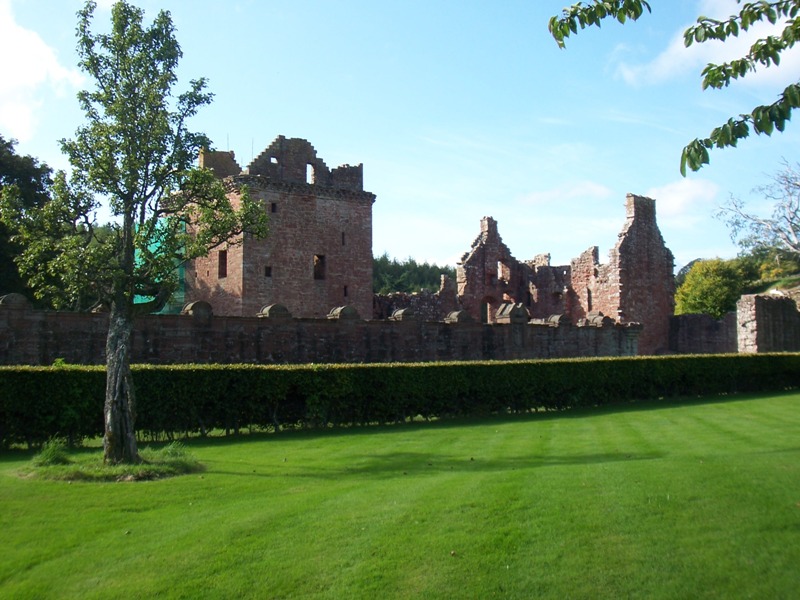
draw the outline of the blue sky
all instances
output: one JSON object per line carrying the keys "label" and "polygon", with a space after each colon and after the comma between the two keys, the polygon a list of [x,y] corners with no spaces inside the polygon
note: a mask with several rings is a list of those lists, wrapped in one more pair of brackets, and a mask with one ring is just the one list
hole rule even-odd
{"label": "blue sky", "polygon": [[[784,160],[795,163],[800,133],[797,122],[773,138],[751,137],[734,149],[713,151],[711,165],[684,179],[678,172],[680,151],[687,142],[756,104],[771,102],[787,84],[800,79],[800,55],[786,55],[779,69],[766,69],[722,91],[701,91],[700,72],[706,63],[743,54],[747,40],[683,48],[681,32],[701,14],[724,17],[736,11],[734,0],[652,0],[653,13],[625,26],[610,22],[569,39],[561,51],[547,32],[547,21],[570,0],[503,1],[449,0],[292,0],[138,0],[149,22],[159,9],[170,10],[184,54],[177,91],[183,91],[191,78],[206,77],[216,98],[191,121],[194,129],[207,132],[218,149],[232,149],[243,167],[278,135],[307,138],[329,166],[364,163],[365,188],[378,196],[374,208],[374,253],[453,265],[469,249],[483,216],[494,216],[504,240],[518,260],[549,252],[554,264],[564,264],[590,246],[598,245],[603,262],[624,222],[624,199],[627,192],[656,197],[659,225],[679,267],[696,257],[733,257],[737,251],[724,224],[712,215],[733,194],[762,209],[755,187],[766,184]],[[74,94],[89,83],[75,67],[75,13],[83,4],[77,0],[0,0],[0,134],[19,140],[17,152],[34,155],[57,169],[67,167],[56,140],[71,137],[83,120]],[[110,0],[102,0],[97,12],[97,30],[108,24]]]}

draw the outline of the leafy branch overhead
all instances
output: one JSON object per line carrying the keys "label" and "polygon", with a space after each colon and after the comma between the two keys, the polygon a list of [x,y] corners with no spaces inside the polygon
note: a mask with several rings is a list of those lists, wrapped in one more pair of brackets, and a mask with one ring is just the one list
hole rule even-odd
{"label": "leafy branch overhead", "polygon": [[[755,41],[745,56],[722,64],[709,64],[702,70],[702,87],[720,89],[756,70],[760,67],[766,68],[779,65],[782,53],[792,48],[800,38],[800,23],[796,19],[800,9],[800,0],[758,1],[741,4],[739,13],[722,20],[699,16],[696,24],[684,31],[684,43],[686,47],[711,40],[723,42],[751,29],[756,24],[765,22],[782,27],[780,35],[768,35]],[[776,130],[782,133],[794,109],[800,107],[800,81],[788,85],[773,104],[755,106],[750,113],[730,118],[723,124],[713,129],[708,137],[694,139],[683,149],[680,164],[681,174],[685,176],[688,168],[695,172],[709,162],[709,150],[715,148],[736,147],[739,140],[746,138],[752,132],[769,136]],[[638,20],[646,11],[651,12],[650,2],[644,0],[595,0],[591,3],[577,3],[563,10],[561,16],[551,17],[548,29],[560,47],[564,48],[566,38],[589,26],[600,27],[603,20],[613,18],[624,24],[628,20]]]}

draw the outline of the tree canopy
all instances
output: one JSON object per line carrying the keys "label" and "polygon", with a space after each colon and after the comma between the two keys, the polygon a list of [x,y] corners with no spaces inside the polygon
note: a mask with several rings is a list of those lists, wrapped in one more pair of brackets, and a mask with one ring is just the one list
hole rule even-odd
{"label": "tree canopy", "polygon": [[375,293],[384,294],[395,292],[402,292],[411,293],[423,290],[435,292],[439,290],[441,283],[441,275],[446,274],[455,279],[455,268],[446,266],[441,267],[436,264],[431,264],[427,262],[419,263],[414,259],[410,257],[404,261],[389,258],[388,253],[373,259],[373,289]]}
{"label": "tree canopy", "polygon": [[[40,207],[49,200],[52,183],[51,175],[52,171],[47,165],[30,156],[21,156],[15,152],[15,140],[7,140],[0,134],[0,194],[16,197],[19,204],[29,209]],[[27,294],[29,291],[14,261],[21,249],[11,238],[13,223],[6,224],[0,219],[0,294],[11,293],[20,293]]]}
{"label": "tree canopy", "polygon": [[[696,23],[684,32],[684,43],[687,48],[695,43],[703,43],[713,40],[724,41],[738,36],[761,21],[782,27],[780,35],[768,35],[755,41],[743,57],[719,64],[710,63],[701,72],[703,89],[727,87],[734,80],[743,78],[761,67],[765,68],[780,64],[781,54],[794,46],[800,38],[800,21],[795,19],[800,11],[800,0],[761,0],[742,4],[742,0],[736,0],[741,6],[738,13],[722,20],[699,16]],[[775,130],[782,132],[791,117],[792,111],[800,106],[800,81],[788,85],[772,104],[755,106],[751,112],[730,118],[724,123],[713,129],[707,137],[691,140],[681,153],[680,172],[685,176],[687,167],[695,172],[710,162],[709,151],[713,148],[735,147],[740,140],[749,136],[751,132],[770,136]],[[590,25],[600,27],[604,19],[617,19],[621,24],[629,20],[637,20],[646,12],[652,12],[648,0],[594,0],[590,3],[579,2],[563,10],[561,15],[552,17],[549,22],[549,30],[561,48],[565,47],[565,39]]]}
{"label": "tree canopy", "polygon": [[[77,95],[86,120],[73,139],[60,141],[72,167],[70,177],[61,171],[56,175],[52,198],[40,207],[27,207],[19,194],[4,194],[3,213],[6,222],[16,222],[23,252],[19,263],[40,294],[48,286],[48,278],[56,277],[66,299],[75,299],[87,289],[109,312],[109,329],[106,347],[107,377],[104,449],[106,462],[138,462],[135,435],[135,397],[129,362],[130,336],[136,314],[158,310],[178,285],[176,266],[207,253],[211,248],[239,243],[244,235],[265,236],[268,218],[263,207],[244,193],[239,207],[231,204],[220,181],[210,171],[193,168],[200,148],[211,146],[205,135],[188,130],[187,121],[212,100],[204,79],[192,80],[187,91],[173,96],[178,62],[182,55],[168,11],[159,12],[149,27],[143,26],[143,11],[123,0],[112,5],[110,32],[98,34],[92,30],[96,3],[89,0],[78,13],[77,42],[79,65],[93,86]],[[102,202],[110,212],[113,220],[107,229],[98,228],[95,215]],[[135,303],[141,297],[152,298],[149,302]]]}
{"label": "tree canopy", "polygon": [[675,314],[693,314],[697,313],[708,314],[718,319],[736,308],[736,303],[744,291],[747,281],[745,275],[739,267],[736,261],[727,261],[718,259],[696,261],[686,275],[682,285],[677,289],[675,298],[676,302]]}

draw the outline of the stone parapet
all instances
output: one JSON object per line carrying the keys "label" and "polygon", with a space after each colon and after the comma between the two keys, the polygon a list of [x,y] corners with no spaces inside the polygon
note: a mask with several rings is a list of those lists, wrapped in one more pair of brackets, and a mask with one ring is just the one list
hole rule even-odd
{"label": "stone parapet", "polygon": [[[609,324],[597,327],[576,326],[569,323],[532,323],[484,324],[456,318],[445,321],[430,322],[414,319],[367,321],[356,318],[341,318],[355,314],[350,307],[339,307],[332,312],[340,318],[292,318],[282,314],[279,318],[266,318],[264,311],[253,317],[216,316],[207,304],[196,304],[182,315],[151,315],[137,319],[132,337],[131,360],[135,363],[167,364],[194,363],[309,363],[402,362],[463,360],[503,360],[636,355],[640,326]],[[0,364],[50,365],[57,359],[73,364],[103,364],[108,321],[108,314],[75,313],[36,311],[15,303],[11,306],[0,304]],[[268,310],[269,317],[277,310]]]}

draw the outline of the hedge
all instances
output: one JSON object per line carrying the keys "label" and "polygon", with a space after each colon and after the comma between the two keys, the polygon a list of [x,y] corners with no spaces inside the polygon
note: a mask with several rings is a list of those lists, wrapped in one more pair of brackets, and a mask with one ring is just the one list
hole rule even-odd
{"label": "hedge", "polygon": [[[436,418],[565,409],[664,398],[707,396],[732,393],[780,390],[800,386],[800,354],[743,354],[735,355],[713,355],[494,362],[291,365],[134,365],[133,370],[137,396],[137,429],[141,437],[156,439],[221,430],[237,433],[241,428],[276,429],[291,427],[347,426],[401,422],[417,417]],[[0,367],[0,445],[25,444],[33,447],[54,436],[66,437],[73,442],[102,435],[102,411],[105,386],[105,368],[94,366],[17,367]]]}

